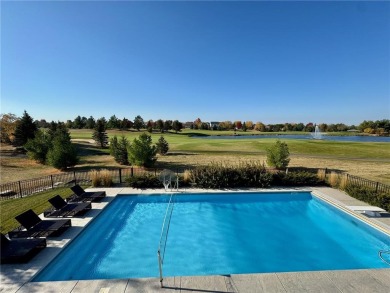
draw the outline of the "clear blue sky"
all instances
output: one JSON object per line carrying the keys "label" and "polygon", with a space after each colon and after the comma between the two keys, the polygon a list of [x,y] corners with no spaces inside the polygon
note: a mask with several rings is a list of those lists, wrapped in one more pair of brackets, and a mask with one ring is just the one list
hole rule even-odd
{"label": "clear blue sky", "polygon": [[77,115],[109,118],[113,114],[133,120],[139,113],[145,120],[154,119],[193,121],[199,117],[202,121],[249,120],[267,123],[300,122],[357,124],[365,120],[390,119],[390,2],[141,2],[1,2],[1,113],[13,113],[20,117],[25,109],[33,118],[60,121],[73,120]]}

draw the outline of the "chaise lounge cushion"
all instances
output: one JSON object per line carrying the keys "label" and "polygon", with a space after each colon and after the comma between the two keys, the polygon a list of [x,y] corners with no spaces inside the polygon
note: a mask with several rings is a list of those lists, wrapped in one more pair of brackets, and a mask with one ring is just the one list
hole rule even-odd
{"label": "chaise lounge cushion", "polygon": [[1,234],[1,264],[12,263],[20,263],[27,262],[39,252],[46,247],[46,240],[43,238],[22,238],[14,239],[10,240],[5,237],[5,235]]}
{"label": "chaise lounge cushion", "polygon": [[21,227],[8,233],[10,238],[23,237],[41,237],[58,236],[62,234],[65,230],[71,227],[71,220],[43,220],[31,209],[27,211],[15,217],[15,218],[27,231],[22,231]]}
{"label": "chaise lounge cushion", "polygon": [[53,208],[45,211],[44,213],[45,217],[69,217],[81,215],[85,214],[86,212],[92,208],[90,202],[72,203],[67,203],[61,196],[57,195],[52,198],[48,200],[48,201],[52,204]]}
{"label": "chaise lounge cushion", "polygon": [[88,201],[95,202],[99,201],[106,196],[106,192],[105,191],[93,192],[87,192],[78,184],[70,188],[75,194],[75,196],[69,197],[68,202]]}

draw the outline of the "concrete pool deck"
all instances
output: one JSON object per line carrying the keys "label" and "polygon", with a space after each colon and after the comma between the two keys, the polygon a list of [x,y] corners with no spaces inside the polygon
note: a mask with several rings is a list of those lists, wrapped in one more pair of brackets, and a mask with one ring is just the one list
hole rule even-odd
{"label": "concrete pool deck", "polygon": [[[62,248],[81,232],[84,226],[88,224],[117,194],[142,194],[165,193],[164,189],[144,190],[129,188],[108,188],[99,190],[107,191],[107,196],[101,203],[92,203],[92,209],[82,218],[72,218],[72,227],[59,237],[47,239],[47,247],[36,256],[28,264],[6,265],[0,265],[0,292],[98,292],[102,293],[109,292],[226,292],[386,292],[390,292],[390,269],[375,269],[299,272],[209,276],[185,277],[170,277],[164,279],[164,288],[160,288],[159,278],[99,280],[62,281],[54,282],[30,282],[31,278],[44,267],[60,252]],[[390,235],[390,214],[385,214],[381,217],[368,217],[359,213],[348,210],[345,206],[368,206],[363,202],[355,199],[338,190],[325,187],[320,188],[268,189],[205,190],[195,189],[180,189],[179,193],[243,191],[268,191],[307,190],[360,218],[366,220],[379,229]]]}

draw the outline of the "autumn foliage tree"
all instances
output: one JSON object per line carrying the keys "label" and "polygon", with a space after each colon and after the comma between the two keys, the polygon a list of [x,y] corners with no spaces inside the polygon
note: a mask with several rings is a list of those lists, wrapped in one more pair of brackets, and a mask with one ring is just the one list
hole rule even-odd
{"label": "autumn foliage tree", "polygon": [[16,127],[16,122],[18,121],[18,117],[14,114],[10,113],[6,114],[1,114],[0,116],[1,142],[4,143],[10,144],[12,143],[14,139],[14,135]]}

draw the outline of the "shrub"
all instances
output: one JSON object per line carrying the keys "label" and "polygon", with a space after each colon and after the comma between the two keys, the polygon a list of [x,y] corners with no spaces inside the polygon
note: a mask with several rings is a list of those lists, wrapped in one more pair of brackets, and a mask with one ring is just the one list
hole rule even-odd
{"label": "shrub", "polygon": [[143,133],[139,137],[134,139],[133,143],[129,145],[128,150],[129,159],[132,164],[138,166],[149,167],[153,166],[156,160],[156,155],[157,151],[156,146],[152,145],[152,140],[150,135]]}
{"label": "shrub", "polygon": [[102,186],[109,187],[113,186],[113,181],[112,176],[110,171],[106,169],[104,169],[100,171],[101,181],[102,182]]}
{"label": "shrub", "polygon": [[130,187],[137,188],[160,188],[164,186],[162,184],[156,176],[148,174],[142,174],[144,175],[139,175],[131,177],[126,178],[125,180],[128,184]]}
{"label": "shrub", "polygon": [[101,182],[101,180],[100,175],[98,170],[92,170],[91,172],[90,170],[90,174],[91,182],[93,187],[97,187],[100,186]]}
{"label": "shrub", "polygon": [[317,174],[306,171],[295,171],[291,172],[287,172],[289,173],[282,172],[278,172],[274,174],[273,173],[273,178],[272,185],[281,186],[312,186],[325,185],[325,181],[318,178]]}
{"label": "shrub", "polygon": [[350,196],[368,203],[372,205],[378,206],[390,212],[390,197],[388,194],[382,193],[377,193],[375,189],[372,188],[359,186],[351,184],[347,184],[345,188],[345,190]]}
{"label": "shrub", "polygon": [[318,169],[317,174],[317,176],[320,180],[325,181],[326,179],[326,169]]}
{"label": "shrub", "polygon": [[338,173],[332,171],[330,175],[329,182],[330,186],[333,186],[331,187],[337,188],[339,185],[340,181],[340,177]]}
{"label": "shrub", "polygon": [[95,187],[103,186],[105,187],[109,187],[113,186],[113,181],[112,176],[109,170],[105,169],[101,170],[92,170],[90,173],[90,177],[92,182],[92,186]]}
{"label": "shrub", "polygon": [[342,191],[343,190],[346,188],[347,184],[347,182],[348,178],[346,172],[345,174],[341,174],[340,176],[339,187]]}
{"label": "shrub", "polygon": [[236,166],[227,166],[220,163],[213,163],[207,166],[200,166],[191,171],[191,182],[201,188],[222,188],[245,187],[269,187],[273,176],[266,171],[265,167],[256,163],[251,163],[239,164]]}
{"label": "shrub", "polygon": [[191,171],[189,170],[185,170],[183,174],[183,175],[182,179],[183,183],[188,184],[191,182]]}
{"label": "shrub", "polygon": [[168,143],[163,136],[161,136],[156,144],[158,154],[165,155],[169,150],[169,145]]}
{"label": "shrub", "polygon": [[278,140],[277,140],[275,144],[266,150],[267,152],[267,164],[272,167],[274,167],[278,169],[286,168],[288,165],[290,161],[289,156],[289,150],[287,144]]}

